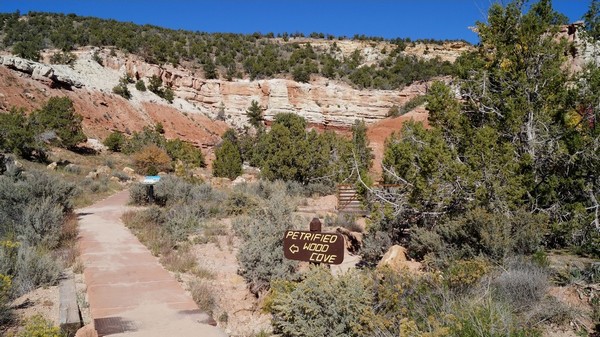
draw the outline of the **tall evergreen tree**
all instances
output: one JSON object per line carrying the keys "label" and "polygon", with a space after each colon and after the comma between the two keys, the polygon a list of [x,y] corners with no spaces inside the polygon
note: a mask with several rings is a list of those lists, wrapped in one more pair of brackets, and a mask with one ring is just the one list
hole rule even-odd
{"label": "tall evergreen tree", "polygon": [[261,129],[263,126],[263,113],[264,109],[260,106],[258,102],[254,100],[252,100],[250,107],[247,109],[246,114],[248,118],[249,123],[253,126],[258,129]]}

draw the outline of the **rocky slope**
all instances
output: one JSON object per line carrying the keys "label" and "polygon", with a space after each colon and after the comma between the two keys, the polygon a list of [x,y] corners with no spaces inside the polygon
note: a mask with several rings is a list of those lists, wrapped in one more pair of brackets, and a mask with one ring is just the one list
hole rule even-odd
{"label": "rocky slope", "polygon": [[[385,119],[391,106],[401,106],[413,97],[426,93],[428,83],[416,83],[401,90],[358,90],[345,83],[314,76],[309,83],[301,83],[285,78],[261,80],[206,80],[201,71],[189,67],[148,64],[135,55],[118,53],[112,55],[108,49],[86,48],[74,51],[78,60],[72,65],[50,65],[48,60],[55,51],[46,51],[43,55],[44,62],[34,62],[6,54],[0,55],[0,111],[8,111],[12,106],[23,107],[28,111],[38,108],[51,96],[68,96],[73,100],[77,112],[84,117],[84,130],[90,138],[104,139],[113,129],[128,133],[141,130],[145,126],[161,122],[169,138],[178,137],[192,142],[208,151],[220,141],[220,135],[229,127],[242,128],[247,122],[245,111],[255,99],[265,108],[264,116],[268,123],[279,112],[290,112],[303,116],[311,125],[324,129],[346,130],[358,119],[364,119],[369,125]],[[361,51],[365,65],[380,61],[393,46],[386,42],[358,41],[335,41],[304,39],[293,39],[288,43],[301,43],[310,42],[314,48],[330,48],[332,43],[336,43],[339,57],[347,57],[357,49]],[[128,85],[133,97],[127,100],[112,93],[112,89],[126,73],[147,83],[152,75],[160,76],[164,83],[173,89],[176,97],[172,105],[149,91],[143,92],[136,90],[133,84]],[[453,61],[467,46],[455,42],[452,46],[433,46],[417,45],[408,47],[405,53],[422,57],[437,57]],[[100,57],[102,65],[94,60],[94,54]],[[216,121],[219,115],[224,116],[225,121]]]}
{"label": "rocky slope", "polygon": [[131,55],[125,57],[111,56],[104,49],[100,54],[106,67],[116,70],[123,74],[128,73],[134,77],[146,80],[154,75],[161,77],[164,83],[172,88],[177,96],[192,104],[197,111],[215,119],[220,110],[224,111],[227,123],[236,127],[241,127],[246,124],[246,111],[253,100],[258,101],[261,106],[265,108],[264,117],[269,122],[277,113],[286,112],[295,113],[306,118],[309,124],[337,127],[350,127],[356,119],[363,119],[368,123],[385,118],[390,108],[395,105],[400,107],[411,98],[425,92],[427,83],[418,83],[400,90],[358,90],[344,83],[315,77],[310,83],[301,83],[286,79],[273,79],[252,81],[248,80],[207,80],[190,70],[181,67],[176,68],[169,65],[161,66],[146,63],[139,58]]}

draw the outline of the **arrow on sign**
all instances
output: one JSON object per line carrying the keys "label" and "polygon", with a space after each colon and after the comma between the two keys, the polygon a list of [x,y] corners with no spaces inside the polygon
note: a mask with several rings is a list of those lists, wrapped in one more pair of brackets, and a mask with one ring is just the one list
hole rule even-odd
{"label": "arrow on sign", "polygon": [[298,252],[299,251],[299,247],[295,245],[291,245],[289,249],[292,254],[294,254]]}

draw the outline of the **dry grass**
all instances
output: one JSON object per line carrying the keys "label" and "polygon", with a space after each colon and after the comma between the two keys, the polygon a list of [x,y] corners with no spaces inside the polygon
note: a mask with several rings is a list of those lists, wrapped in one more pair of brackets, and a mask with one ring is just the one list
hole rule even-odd
{"label": "dry grass", "polygon": [[194,279],[188,283],[188,288],[191,294],[193,299],[201,310],[206,312],[212,314],[215,308],[216,303],[211,286],[207,283],[198,279]]}
{"label": "dry grass", "polygon": [[66,267],[72,266],[76,261],[79,255],[79,252],[77,246],[78,228],[78,224],[77,215],[74,213],[70,213],[66,215],[66,216],[61,228],[60,239],[60,245],[58,251],[61,258]]}
{"label": "dry grass", "polygon": [[146,211],[127,211],[122,215],[121,219],[126,226],[132,230],[132,231],[140,241],[143,244],[156,256],[162,255],[165,256],[171,253],[171,252],[176,245],[172,238],[163,231],[157,223],[148,218]]}
{"label": "dry grass", "polygon": [[160,257],[160,263],[168,270],[179,273],[183,273],[191,271],[197,267],[197,262],[194,254],[190,251],[189,246],[183,246],[176,250],[172,250],[165,254]]}
{"label": "dry grass", "polygon": [[215,273],[212,271],[208,269],[199,266],[195,266],[197,267],[192,268],[191,273],[197,277],[201,279],[215,279],[216,277]]}

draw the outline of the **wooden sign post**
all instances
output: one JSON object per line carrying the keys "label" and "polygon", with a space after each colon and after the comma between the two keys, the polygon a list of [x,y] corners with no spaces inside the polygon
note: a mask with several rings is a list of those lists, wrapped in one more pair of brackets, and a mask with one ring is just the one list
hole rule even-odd
{"label": "wooden sign post", "polygon": [[284,256],[288,259],[317,263],[336,264],[342,264],[344,257],[344,239],[342,235],[338,233],[329,233],[321,232],[322,225],[318,218],[314,218],[310,224],[310,231],[289,230],[285,232],[283,240],[284,252]]}

